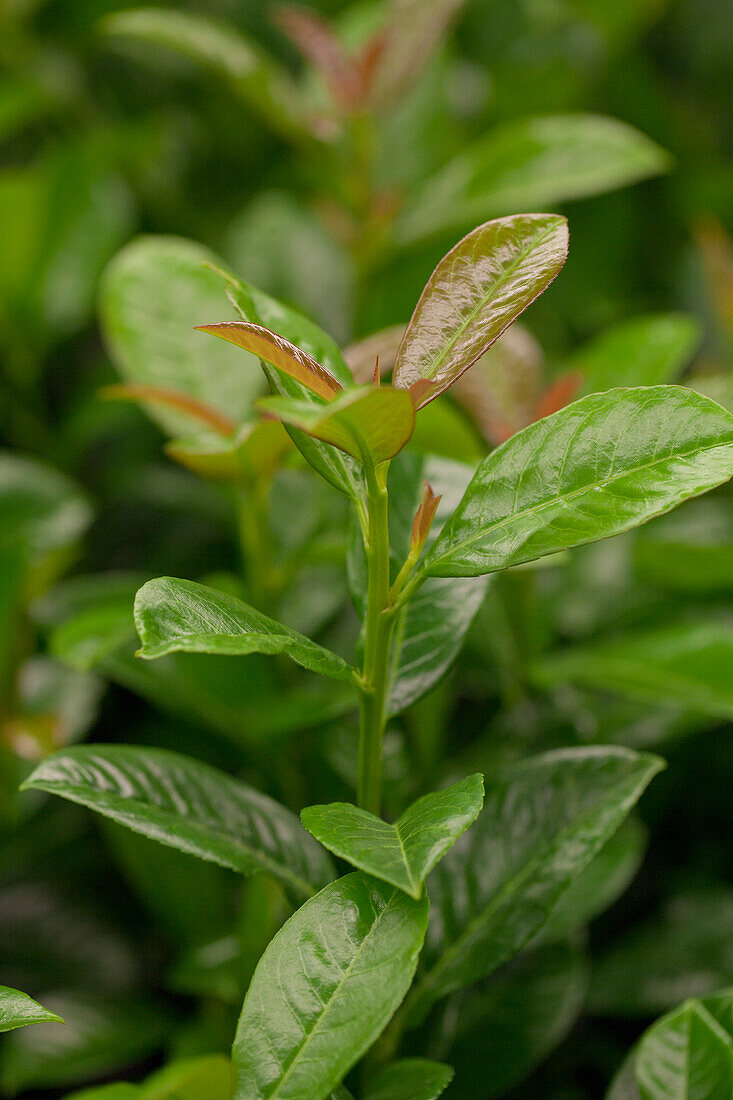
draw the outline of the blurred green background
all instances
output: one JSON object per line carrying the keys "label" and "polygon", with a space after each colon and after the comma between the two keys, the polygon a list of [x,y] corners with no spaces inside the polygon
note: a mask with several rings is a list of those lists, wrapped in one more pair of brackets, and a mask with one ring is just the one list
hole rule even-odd
{"label": "blurred green background", "polygon": [[[310,315],[342,346],[406,321],[435,262],[463,233],[485,219],[522,210],[554,209],[569,216],[572,246],[565,271],[526,315],[526,344],[486,367],[489,388],[439,412],[415,447],[473,461],[505,434],[588,386],[683,380],[733,407],[733,130],[733,6],[710,0],[478,0],[407,4],[402,49],[367,111],[334,60],[327,26],[355,57],[393,11],[387,2],[311,4],[325,22],[299,22],[264,0],[227,0],[121,9],[119,0],[3,0],[0,29],[0,594],[0,982],[58,1002],[71,1024],[60,1039],[0,1038],[0,1088],[10,1095],[55,1097],[88,1081],[138,1079],[167,1056],[224,1050],[252,965],[282,917],[282,901],[264,881],[241,889],[229,876],[95,823],[83,811],[14,794],[18,781],[48,750],[81,737],[174,747],[246,776],[293,807],[349,792],[349,704],[296,678],[283,687],[264,659],[237,660],[237,674],[208,657],[141,669],[131,656],[129,607],[139,581],[162,573],[254,588],[252,573],[239,577],[242,538],[228,486],[202,478],[164,454],[166,414],[99,395],[118,381],[179,388],[241,421],[227,397],[227,365],[192,327],[232,316],[223,285],[191,273],[209,254],[244,279]],[[598,1097],[645,1023],[688,995],[708,993],[733,981],[732,637],[733,535],[729,492],[724,489],[644,531],[579,553],[534,575],[512,573],[489,591],[454,676],[391,733],[389,765],[395,806],[410,789],[416,758],[421,781],[559,744],[613,742],[657,750],[671,763],[598,873],[612,908],[571,941],[538,948],[493,989],[492,1028],[434,1053],[465,1067],[468,1095],[583,1100]],[[343,644],[354,634],[342,573],[347,534],[340,500],[297,469],[267,483],[274,545],[298,570],[276,591],[283,619]],[[471,1086],[476,1059],[516,1062],[515,1077]],[[125,312],[124,277],[137,265],[143,273],[137,316]],[[153,241],[113,257],[139,234],[182,237],[211,251]],[[654,668],[647,678],[613,662],[619,636],[637,669]],[[415,747],[415,725],[434,731]]]}

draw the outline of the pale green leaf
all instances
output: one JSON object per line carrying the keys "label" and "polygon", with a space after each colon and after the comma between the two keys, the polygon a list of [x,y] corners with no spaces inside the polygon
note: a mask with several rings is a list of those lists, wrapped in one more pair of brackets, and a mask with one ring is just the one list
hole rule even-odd
{"label": "pale green leaf", "polygon": [[420,398],[419,405],[426,404],[455,382],[544,290],[560,271],[567,255],[568,233],[566,220],[558,215],[530,214],[496,219],[478,227],[461,240],[439,263],[425,287],[409,323],[397,354],[393,380],[394,386],[408,388],[419,382],[432,384]]}
{"label": "pale green leaf", "polygon": [[46,1009],[26,994],[8,987],[0,986],[0,1032],[6,1032],[26,1025],[49,1022],[54,1022],[64,1023],[63,1019],[55,1013]]}
{"label": "pale green leaf", "polygon": [[[229,313],[220,276],[204,264],[216,262],[217,257],[199,244],[181,238],[148,236],[136,239],[117,255],[104,273],[100,295],[100,318],[104,339],[113,362],[125,382],[181,392],[217,410],[238,426],[252,419],[252,402],[264,389],[258,359],[222,341],[214,342],[193,328]],[[157,404],[149,406],[150,415],[170,434],[179,436],[191,431],[191,419]]]}
{"label": "pale green leaf", "polygon": [[299,664],[312,671],[338,679],[348,679],[354,671],[342,659],[309,639],[267,617],[234,597],[197,583],[175,578],[158,578],[148,582],[139,590],[135,602],[135,621],[142,645],[139,655],[151,659],[177,651],[229,655],[244,655],[253,653],[286,654]]}
{"label": "pale green leaf", "polygon": [[408,201],[396,228],[399,241],[406,244],[449,228],[457,228],[520,209],[531,210],[611,190],[666,171],[670,162],[666,153],[642,133],[615,119],[589,114],[568,114],[515,120],[498,127],[460,153],[425,184]]}
{"label": "pale green leaf", "polygon": [[381,1033],[404,996],[414,974],[427,923],[428,900],[414,901],[402,892],[357,871],[333,883],[299,909],[274,938],[259,963],[243,1006],[233,1050],[236,1100],[324,1100]]}
{"label": "pale green leaf", "polygon": [[360,387],[349,391],[323,405],[281,397],[266,398],[258,402],[259,409],[347,453],[357,460],[377,464],[395,456],[408,442],[415,424],[415,410],[411,397],[406,391],[384,385],[377,387]]}
{"label": "pale green leaf", "polygon": [[483,777],[477,774],[462,780],[445,789],[423,796],[410,806],[394,824],[389,824],[369,812],[348,803],[336,802],[325,805],[306,807],[301,814],[301,819],[306,829],[328,849],[360,869],[398,887],[418,900],[421,895],[425,878],[460,836],[478,816],[483,802]]}
{"label": "pale green leaf", "polygon": [[409,1022],[419,1022],[437,999],[488,974],[516,953],[542,926],[562,894],[617,829],[663,763],[656,757],[618,748],[591,748],[553,751],[512,767],[488,783],[484,808],[473,827],[438,866],[428,885],[435,910],[427,951],[428,968],[407,999],[406,1012]]}
{"label": "pale green leaf", "polygon": [[524,429],[490,454],[479,466],[460,505],[423,562],[424,571],[441,576],[471,576],[494,571],[620,533],[665,512],[682,502],[729,479],[733,473],[733,416],[714,403],[680,386],[612,390],[589,396]]}
{"label": "pale green leaf", "polygon": [[170,751],[119,745],[77,746],[51,756],[41,763],[23,785],[23,789],[43,790],[78,803],[158,842],[246,874],[265,870],[305,897],[333,876],[330,860],[305,832],[296,817],[275,801],[210,766]]}
{"label": "pale green leaf", "polygon": [[173,1063],[147,1079],[140,1089],[139,1100],[231,1100],[231,1068],[229,1059],[221,1055],[209,1055],[204,1057]]}
{"label": "pale green leaf", "polygon": [[74,483],[56,470],[34,459],[7,452],[0,451],[0,509],[2,516],[2,529],[0,533],[0,549],[19,547],[28,557],[31,563],[67,547],[81,536],[91,521],[92,515],[88,501]]}

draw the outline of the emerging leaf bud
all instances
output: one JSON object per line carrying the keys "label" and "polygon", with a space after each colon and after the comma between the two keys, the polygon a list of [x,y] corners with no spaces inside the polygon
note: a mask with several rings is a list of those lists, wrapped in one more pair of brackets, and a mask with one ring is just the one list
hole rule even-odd
{"label": "emerging leaf bud", "polygon": [[411,552],[416,554],[420,552],[425,544],[433,522],[437,508],[443,496],[434,494],[431,484],[426,481],[422,500],[413,521],[411,540]]}

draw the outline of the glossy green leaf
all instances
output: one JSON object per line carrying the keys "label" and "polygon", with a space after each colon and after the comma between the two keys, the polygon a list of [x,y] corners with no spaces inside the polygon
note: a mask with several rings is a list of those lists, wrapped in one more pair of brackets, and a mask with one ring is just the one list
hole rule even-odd
{"label": "glossy green leaf", "polygon": [[117,746],[77,746],[51,756],[36,768],[24,785],[24,789],[43,790],[88,807],[135,831],[172,847],[248,875],[262,870],[270,873],[303,896],[332,878],[331,861],[303,830],[296,817],[275,801],[221,772],[195,760],[163,750]]}
{"label": "glossy green leaf", "polygon": [[[174,237],[139,237],[120,252],[105,271],[100,291],[100,317],[104,339],[113,362],[125,382],[153,386],[186,394],[212,407],[238,425],[252,419],[252,401],[264,390],[258,359],[221,341],[216,342],[193,330],[196,326],[229,313],[220,276],[204,264],[215,263],[218,257],[197,243]],[[179,436],[191,431],[191,419],[159,405],[149,405],[150,414],[170,435]]]}
{"label": "glossy green leaf", "polygon": [[423,796],[410,806],[393,825],[362,809],[348,803],[338,802],[305,808],[301,813],[301,819],[306,829],[327,848],[356,867],[400,888],[416,899],[420,899],[425,878],[479,814],[483,801],[483,776],[475,774],[442,790]]}
{"label": "glossy green leaf", "polygon": [[64,1023],[63,1019],[55,1013],[46,1009],[26,994],[5,986],[0,986],[0,1032],[4,1032],[28,1025],[49,1022],[54,1022]]}
{"label": "glossy green leaf", "polygon": [[659,758],[618,748],[593,748],[552,751],[509,769],[488,784],[484,808],[474,826],[437,867],[428,885],[435,912],[427,948],[428,968],[411,993],[405,1008],[409,1022],[419,1022],[437,999],[488,974],[516,953],[541,927],[562,894],[617,829],[663,763]]}
{"label": "glossy green leaf", "polygon": [[629,817],[604,845],[587,866],[563,893],[538,934],[538,942],[547,943],[556,942],[576,932],[611,906],[625,891],[639,869],[644,854],[647,836],[645,828],[637,818]]}
{"label": "glossy green leaf", "polygon": [[589,396],[523,430],[489,455],[479,466],[458,508],[422,564],[428,574],[443,576],[470,576],[502,569],[568,548],[615,535],[665,512],[685,500],[728,480],[733,473],[733,415],[681,386],[613,390]]}
{"label": "glossy green leaf", "polygon": [[228,1058],[221,1055],[213,1055],[174,1063],[147,1079],[140,1089],[139,1100],[230,1100],[231,1092],[231,1067]]}
{"label": "glossy green leaf", "polygon": [[419,382],[433,383],[419,399],[420,406],[432,400],[459,378],[542,292],[561,270],[567,254],[568,232],[566,219],[556,215],[530,214],[496,219],[472,231],[442,259],[428,281],[412,316],[397,354],[393,380],[394,386],[408,388]]}
{"label": "glossy green leaf", "polygon": [[456,1078],[450,1091],[456,1100],[490,1100],[503,1096],[516,1085],[564,1039],[577,1018],[582,1006],[587,983],[587,965],[580,950],[565,943],[558,943],[522,954],[489,978],[463,993],[454,994],[447,1004],[438,1041],[440,1052],[456,1067]]}
{"label": "glossy green leaf", "polygon": [[142,645],[139,655],[151,659],[177,651],[229,655],[244,655],[253,653],[286,654],[299,664],[312,671],[338,679],[346,679],[352,675],[352,669],[339,657],[309,639],[265,616],[232,596],[190,581],[173,578],[159,578],[145,584],[138,592],[135,603],[135,621]]}
{"label": "glossy green leaf", "polygon": [[428,900],[414,901],[401,892],[357,871],[333,883],[299,909],[274,938],[259,963],[243,1005],[233,1049],[236,1100],[302,1100],[324,1100],[380,1034],[404,996],[413,976],[427,925]]}
{"label": "glossy green leaf", "polygon": [[716,718],[731,718],[733,714],[733,683],[730,675],[733,659],[733,627],[725,621],[702,621],[693,623],[643,630],[618,636],[611,642],[586,643],[543,659],[534,666],[532,676],[538,685],[549,687],[570,682],[605,692],[612,691],[629,698],[669,706],[675,706]]}
{"label": "glossy green leaf", "polygon": [[670,162],[666,153],[637,130],[617,120],[597,115],[568,114],[515,120],[495,129],[460,153],[417,191],[407,203],[396,228],[399,240],[406,244],[448,228],[457,228],[520,209],[535,209],[615,189],[667,170]]}
{"label": "glossy green leaf", "polygon": [[408,1058],[393,1063],[383,1068],[375,1077],[366,1095],[365,1100],[437,1100],[449,1085],[454,1075],[454,1071],[450,1066],[420,1058]]}
{"label": "glossy green leaf", "polygon": [[274,417],[340,449],[359,461],[369,460],[376,465],[395,456],[409,440],[415,424],[415,409],[409,392],[384,385],[379,387],[358,387],[323,405],[281,397],[266,398],[258,401],[258,409]]}
{"label": "glossy green leaf", "polygon": [[309,133],[296,91],[286,71],[257,45],[243,36],[237,27],[212,18],[179,10],[150,7],[119,11],[107,16],[100,24],[105,33],[121,40],[130,39],[148,43],[155,48],[150,57],[155,58],[158,47],[163,47],[177,51],[209,69],[225,80],[248,107],[256,111],[277,131],[287,136],[299,138]]}
{"label": "glossy green leaf", "polygon": [[83,998],[77,994],[64,993],[47,998],[66,1021],[65,1027],[49,1024],[17,1030],[4,1039],[3,1056],[0,1066],[0,1085],[6,1094],[14,1095],[27,1089],[49,1089],[81,1085],[113,1074],[154,1054],[161,1047],[172,1022],[159,1008],[140,997],[134,1000],[122,998],[115,1001]]}
{"label": "glossy green leaf", "polygon": [[577,352],[563,364],[563,370],[581,373],[584,379],[582,394],[600,392],[619,386],[650,386],[675,382],[688,362],[700,339],[700,328],[694,318],[681,314],[659,314],[632,318],[603,331],[600,336]]}
{"label": "glossy green leaf", "polygon": [[610,1092],[608,1100],[726,1100],[733,1092],[733,1027],[731,1020],[733,992],[725,991],[701,1000],[690,1000],[654,1024],[643,1036]]}

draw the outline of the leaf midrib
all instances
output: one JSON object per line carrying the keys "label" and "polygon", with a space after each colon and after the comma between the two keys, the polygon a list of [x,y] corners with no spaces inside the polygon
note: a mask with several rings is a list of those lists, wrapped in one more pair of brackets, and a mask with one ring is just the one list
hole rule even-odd
{"label": "leaf midrib", "polygon": [[280,1079],[274,1092],[270,1094],[269,1100],[274,1100],[281,1095],[281,1089],[290,1077],[299,1061],[328,1014],[333,1001],[338,997],[345,983],[350,976],[354,967],[367,945],[398,892],[399,888],[395,887],[387,902],[376,918],[328,1000],[310,1032],[306,1034],[296,1051],[287,1069]]}
{"label": "leaf midrib", "polygon": [[420,376],[433,379],[460,337],[473,322],[487,303],[506,282],[520,264],[526,259],[529,254],[551,236],[557,226],[553,225],[544,232],[534,237],[525,250],[520,252],[512,263],[493,282],[489,290],[479,300],[476,305],[464,318],[452,337],[444,346],[441,352],[436,356],[428,370]]}
{"label": "leaf midrib", "polygon": [[445,552],[426,562],[422,571],[430,575],[433,565],[450,559],[457,550],[462,550],[476,542],[489,536],[509,523],[535,515],[559,503],[570,500],[596,489],[604,489],[623,478],[649,470],[672,460],[690,458],[702,454],[733,447],[733,437],[728,442],[698,447],[685,451],[678,451],[672,454],[597,481],[587,483],[578,489],[566,494],[556,495],[540,504],[512,513],[501,520],[483,528],[478,532],[459,541],[451,542]]}

